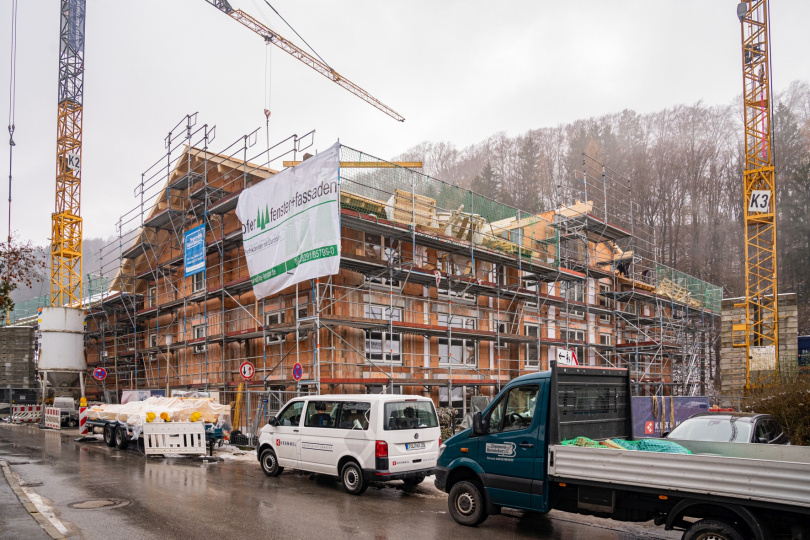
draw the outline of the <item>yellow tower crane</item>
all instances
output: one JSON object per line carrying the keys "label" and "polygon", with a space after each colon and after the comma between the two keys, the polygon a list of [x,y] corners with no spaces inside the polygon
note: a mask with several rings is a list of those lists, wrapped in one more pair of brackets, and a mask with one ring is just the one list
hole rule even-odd
{"label": "yellow tower crane", "polygon": [[52,306],[79,306],[82,295],[82,221],[80,209],[81,191],[81,170],[85,18],[85,0],[61,0],[58,100],[56,194],[55,210],[52,216],[51,247],[51,287],[50,298]]}
{"label": "yellow tower crane", "polygon": [[778,372],[779,341],[778,336],[778,291],[777,282],[775,181],[772,138],[772,116],[769,19],[768,0],[746,0],[737,5],[737,14],[741,22],[744,99],[745,159],[744,182],[745,258],[745,324],[735,326],[736,334],[744,330],[745,342],[734,344],[746,349],[746,388],[760,385]]}

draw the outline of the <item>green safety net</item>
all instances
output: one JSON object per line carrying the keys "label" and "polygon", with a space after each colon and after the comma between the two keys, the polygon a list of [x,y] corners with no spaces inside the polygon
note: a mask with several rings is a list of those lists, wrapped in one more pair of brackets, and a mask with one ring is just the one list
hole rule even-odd
{"label": "green safety net", "polygon": [[658,264],[656,268],[656,293],[671,298],[675,301],[690,307],[705,309],[717,314],[721,313],[722,288],[711,284],[667,266]]}
{"label": "green safety net", "polygon": [[658,439],[642,439],[631,441],[619,439],[608,439],[601,441],[592,440],[586,437],[578,437],[573,439],[564,440],[561,444],[567,446],[577,446],[595,448],[632,450],[654,452],[680,454],[692,454],[692,452],[683,446],[668,440]]}
{"label": "green safety net", "polygon": [[403,167],[342,145],[340,156],[340,162],[356,164],[340,168],[341,207],[407,226],[416,226],[421,232],[436,233],[462,240],[492,251],[499,251],[514,257],[519,253],[524,262],[530,264],[533,260],[544,265],[559,266],[559,234],[548,216],[540,216],[500,202],[486,196],[434,178],[412,169]]}

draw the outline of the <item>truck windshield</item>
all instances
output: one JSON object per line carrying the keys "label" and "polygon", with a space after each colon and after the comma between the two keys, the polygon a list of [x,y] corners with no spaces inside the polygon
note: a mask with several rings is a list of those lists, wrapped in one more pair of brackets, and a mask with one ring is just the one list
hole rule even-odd
{"label": "truck windshield", "polygon": [[432,402],[428,401],[405,401],[401,402],[391,402],[385,403],[384,410],[385,419],[384,426],[384,430],[396,430],[409,429],[432,428],[438,426],[438,421]]}

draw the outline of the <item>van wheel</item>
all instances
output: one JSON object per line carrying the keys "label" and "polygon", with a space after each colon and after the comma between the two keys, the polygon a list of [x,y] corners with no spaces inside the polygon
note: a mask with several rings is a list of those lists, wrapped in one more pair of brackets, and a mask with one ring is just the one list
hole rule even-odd
{"label": "van wheel", "polygon": [[470,481],[458,481],[450,490],[448,501],[449,510],[452,517],[460,524],[468,526],[476,526],[482,523],[486,520],[487,516],[484,499],[481,487],[475,483]]}
{"label": "van wheel", "polygon": [[743,536],[737,529],[723,521],[708,519],[703,519],[690,526],[682,536],[682,540],[744,540]]}
{"label": "van wheel", "polygon": [[365,492],[368,487],[368,481],[364,478],[362,470],[357,463],[353,461],[348,461],[343,467],[341,473],[341,477],[344,488],[347,492],[353,495],[360,495]]}
{"label": "van wheel", "polygon": [[103,427],[103,439],[105,444],[109,447],[115,446],[115,427],[108,424]]}
{"label": "van wheel", "polygon": [[268,448],[262,452],[260,461],[262,470],[267,476],[274,477],[280,475],[283,470],[283,467],[279,467],[276,456],[273,450]]}
{"label": "van wheel", "polygon": [[130,440],[125,427],[118,427],[115,431],[115,445],[119,449],[124,450],[128,448]]}

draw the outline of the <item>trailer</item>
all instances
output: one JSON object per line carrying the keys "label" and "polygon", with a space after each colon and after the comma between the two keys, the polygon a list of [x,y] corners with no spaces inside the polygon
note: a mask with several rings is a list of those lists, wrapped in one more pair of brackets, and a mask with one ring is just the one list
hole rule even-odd
{"label": "trailer", "polygon": [[122,450],[128,449],[131,443],[135,441],[138,447],[146,456],[171,454],[180,455],[205,455],[207,450],[209,456],[213,454],[214,447],[221,445],[226,435],[225,431],[214,424],[201,422],[162,422],[145,424],[141,430],[136,430],[133,426],[117,420],[91,419],[86,421],[87,428],[98,434],[102,434],[104,443],[109,447],[116,447]]}
{"label": "trailer", "polygon": [[230,406],[221,405],[208,398],[179,398],[151,397],[146,400],[121,404],[101,404],[88,408],[86,426],[96,434],[101,434],[106,446],[127,449],[132,441],[136,441],[145,455],[186,454],[204,455],[207,447],[209,453],[228,436],[230,428]]}

